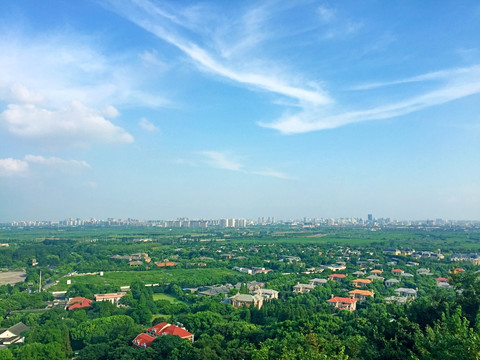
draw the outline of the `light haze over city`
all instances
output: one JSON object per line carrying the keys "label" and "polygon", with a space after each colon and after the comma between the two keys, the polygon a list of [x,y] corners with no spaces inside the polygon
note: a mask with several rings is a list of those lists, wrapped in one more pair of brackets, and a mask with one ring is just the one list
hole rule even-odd
{"label": "light haze over city", "polygon": [[106,217],[150,219],[199,218],[239,218],[366,217],[367,213],[399,219],[480,219],[480,4],[476,1],[439,2],[435,1],[256,1],[29,1],[1,1],[0,7],[0,221]]}

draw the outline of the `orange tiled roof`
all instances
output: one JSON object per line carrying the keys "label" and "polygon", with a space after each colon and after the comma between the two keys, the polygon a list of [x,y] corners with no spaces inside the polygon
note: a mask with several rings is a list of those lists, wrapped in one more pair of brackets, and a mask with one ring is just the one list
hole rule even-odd
{"label": "orange tiled roof", "polygon": [[368,279],[356,279],[351,282],[355,283],[359,283],[370,284],[372,281]]}
{"label": "orange tiled roof", "polygon": [[393,269],[392,272],[399,272],[404,273],[404,270],[400,269]]}
{"label": "orange tiled roof", "polygon": [[358,295],[372,296],[374,295],[373,292],[366,290],[352,290],[354,291],[350,291],[349,294],[351,295],[360,294]]}
{"label": "orange tiled roof", "polygon": [[344,278],[348,275],[344,274],[332,274],[328,276],[331,278]]}
{"label": "orange tiled roof", "polygon": [[149,347],[151,344],[155,339],[155,337],[153,337],[147,334],[143,333],[141,334],[140,334],[132,341],[134,345],[138,346],[139,347]]}
{"label": "orange tiled roof", "polygon": [[435,279],[436,281],[441,282],[447,282],[450,280],[447,278],[443,277],[439,277]]}
{"label": "orange tiled roof", "polygon": [[71,299],[70,299],[69,303],[68,310],[78,309],[83,308],[90,307],[93,300],[88,299],[88,298],[79,297],[75,297]]}
{"label": "orange tiled roof", "polygon": [[379,274],[383,273],[383,271],[378,269],[375,269],[370,272],[374,274]]}
{"label": "orange tiled roof", "polygon": [[153,332],[157,335],[176,335],[182,338],[188,338],[193,336],[194,335],[187,331],[186,330],[171,324],[164,322],[163,322],[153,326],[148,329],[149,332]]}
{"label": "orange tiled roof", "polygon": [[328,300],[327,301],[327,302],[332,303],[353,303],[357,302],[357,299],[354,299],[342,297],[334,297]]}

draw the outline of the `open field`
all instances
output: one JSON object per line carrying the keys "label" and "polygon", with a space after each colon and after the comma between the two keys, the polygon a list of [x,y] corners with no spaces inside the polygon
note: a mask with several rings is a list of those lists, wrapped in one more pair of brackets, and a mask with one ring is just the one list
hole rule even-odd
{"label": "open field", "polygon": [[156,293],[154,294],[153,295],[153,300],[164,300],[168,301],[172,303],[178,303],[182,302],[173,296],[168,294],[162,293]]}
{"label": "open field", "polygon": [[6,272],[0,272],[0,285],[5,285],[10,284],[12,285],[21,282],[25,281],[26,273],[23,271],[10,271]]}
{"label": "open field", "polygon": [[[189,284],[214,282],[213,283],[224,281],[225,277],[230,277],[239,278],[243,275],[233,270],[221,268],[207,269],[204,268],[200,269],[173,269],[142,271],[120,271],[104,272],[104,276],[94,275],[66,276],[59,280],[59,283],[51,287],[49,290],[54,291],[64,291],[74,284],[80,284],[85,285],[90,284],[110,289],[118,289],[122,286],[129,286],[134,280],[139,280],[147,284],[158,284],[162,285],[170,283],[172,281]],[[71,285],[67,285],[67,280],[71,280]]]}

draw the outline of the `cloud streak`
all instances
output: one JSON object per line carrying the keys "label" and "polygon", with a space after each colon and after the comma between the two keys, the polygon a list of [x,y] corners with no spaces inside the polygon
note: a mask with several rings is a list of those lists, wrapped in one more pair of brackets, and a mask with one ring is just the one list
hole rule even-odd
{"label": "cloud streak", "polygon": [[32,155],[30,154],[25,156],[23,160],[10,158],[0,159],[0,177],[11,177],[24,176],[28,175],[32,168],[33,167],[38,167],[41,169],[55,169],[63,172],[70,173],[79,171],[90,168],[90,166],[86,161],[80,160],[67,160],[56,157],[46,157],[39,155]]}

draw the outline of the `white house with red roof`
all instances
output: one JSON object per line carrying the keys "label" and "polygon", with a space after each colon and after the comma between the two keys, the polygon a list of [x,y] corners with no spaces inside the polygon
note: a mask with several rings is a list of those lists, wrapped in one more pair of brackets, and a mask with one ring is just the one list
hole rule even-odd
{"label": "white house with red roof", "polygon": [[90,307],[93,300],[87,298],[81,297],[73,297],[75,298],[70,298],[68,303],[67,308],[69,310],[79,309],[86,308]]}
{"label": "white house with red roof", "polygon": [[120,292],[116,293],[98,294],[93,295],[95,296],[95,301],[109,301],[113,304],[118,305],[119,300],[124,296],[126,295],[126,292]]}
{"label": "white house with red roof", "polygon": [[147,329],[146,333],[151,336],[156,337],[163,335],[174,335],[178,336],[183,339],[187,339],[193,342],[194,340],[194,334],[190,333],[186,329],[164,322],[162,322],[151,327]]}
{"label": "white house with red roof", "polygon": [[356,304],[358,300],[356,299],[347,298],[343,297],[332,297],[331,299],[327,300],[327,302],[336,308],[342,310],[355,311],[356,309]]}
{"label": "white house with red roof", "polygon": [[155,339],[155,337],[149,335],[144,333],[142,333],[138,335],[132,342],[135,347],[142,348],[146,348],[150,346],[151,344]]}

